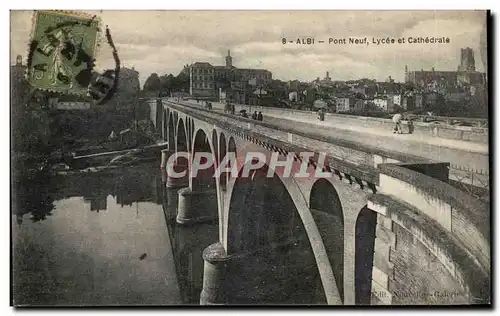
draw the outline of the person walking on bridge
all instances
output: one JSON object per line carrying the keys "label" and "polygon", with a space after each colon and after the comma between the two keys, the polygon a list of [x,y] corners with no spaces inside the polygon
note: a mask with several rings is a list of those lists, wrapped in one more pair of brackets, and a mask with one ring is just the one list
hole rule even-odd
{"label": "person walking on bridge", "polygon": [[318,111],[318,118],[320,121],[324,121],[325,114],[322,108],[321,107]]}
{"label": "person walking on bridge", "polygon": [[392,119],[395,124],[393,132],[394,133],[402,134],[402,128],[401,124],[402,118],[402,114],[398,113],[396,113],[393,117]]}
{"label": "person walking on bridge", "polygon": [[263,121],[263,115],[261,111],[260,110],[257,116],[257,120],[259,121]]}

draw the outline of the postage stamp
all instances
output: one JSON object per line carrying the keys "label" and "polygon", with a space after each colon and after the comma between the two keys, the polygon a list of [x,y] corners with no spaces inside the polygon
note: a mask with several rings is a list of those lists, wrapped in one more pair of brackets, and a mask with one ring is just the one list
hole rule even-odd
{"label": "postage stamp", "polygon": [[85,95],[87,92],[99,39],[99,20],[94,16],[75,12],[57,11],[35,11],[33,19],[33,25],[28,64],[28,83],[34,88],[67,94]]}

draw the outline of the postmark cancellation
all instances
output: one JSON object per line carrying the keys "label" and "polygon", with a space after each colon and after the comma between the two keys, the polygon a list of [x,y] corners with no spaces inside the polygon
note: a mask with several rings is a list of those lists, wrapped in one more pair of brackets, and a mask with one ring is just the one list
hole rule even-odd
{"label": "postmark cancellation", "polygon": [[28,56],[27,81],[33,88],[66,94],[86,95],[87,93],[96,54],[98,49],[100,36],[100,21],[97,17],[78,12],[62,11],[35,11],[33,17],[31,38]]}

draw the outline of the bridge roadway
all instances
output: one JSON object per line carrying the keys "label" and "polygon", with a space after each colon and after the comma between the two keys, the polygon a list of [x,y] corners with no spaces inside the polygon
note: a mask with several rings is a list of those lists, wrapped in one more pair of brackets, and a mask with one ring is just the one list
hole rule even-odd
{"label": "bridge roadway", "polygon": [[[487,184],[489,177],[489,155],[488,144],[482,144],[470,142],[409,134],[394,134],[390,131],[363,126],[357,126],[347,125],[339,119],[325,121],[309,120],[290,116],[284,117],[267,116],[264,109],[264,122],[292,132],[296,131],[304,134],[326,136],[357,143],[387,151],[396,153],[416,156],[436,161],[449,162],[453,167],[473,171],[482,175],[474,175],[481,180],[472,184],[484,187],[483,183]],[[469,172],[452,169],[449,177],[459,181],[463,178],[469,178]],[[220,103],[213,103],[213,112],[223,112],[224,104]],[[202,103],[192,100],[180,102],[201,107]],[[257,109],[261,107],[251,107]],[[471,181],[461,181],[469,183]]]}

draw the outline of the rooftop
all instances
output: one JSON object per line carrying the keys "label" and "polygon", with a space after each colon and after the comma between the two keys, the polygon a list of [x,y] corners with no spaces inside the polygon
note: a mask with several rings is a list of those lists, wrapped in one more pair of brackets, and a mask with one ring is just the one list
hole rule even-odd
{"label": "rooftop", "polygon": [[213,67],[210,63],[206,62],[196,62],[191,65],[194,67],[200,67],[209,68],[213,68]]}

